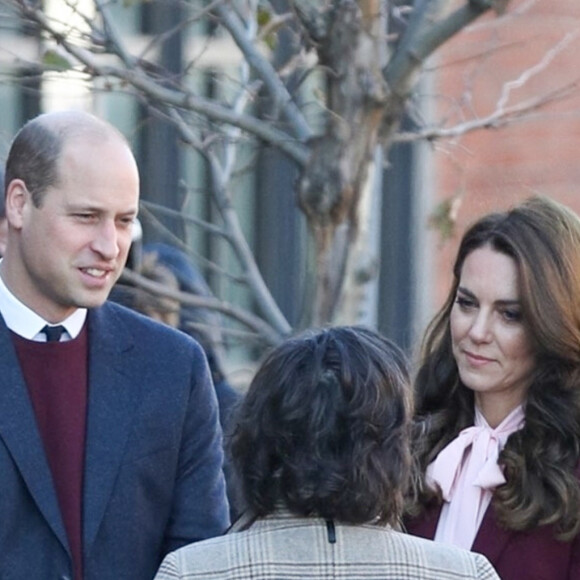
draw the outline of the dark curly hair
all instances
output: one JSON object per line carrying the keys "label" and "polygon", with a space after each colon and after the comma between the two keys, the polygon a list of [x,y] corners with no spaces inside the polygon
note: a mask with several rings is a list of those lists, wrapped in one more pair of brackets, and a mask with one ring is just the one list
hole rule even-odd
{"label": "dark curly hair", "polygon": [[[474,394],[461,383],[452,351],[449,318],[454,303],[464,261],[471,252],[486,245],[512,258],[516,263],[523,320],[534,346],[535,368],[524,406],[525,426],[509,438],[498,461],[503,466],[507,483],[495,489],[493,500],[498,519],[508,529],[527,530],[540,525],[553,524],[560,539],[570,539],[580,531],[580,487],[576,473],[580,459],[580,219],[564,205],[537,195],[509,211],[485,216],[475,223],[462,238],[453,270],[453,284],[445,303],[428,328],[422,346],[421,361],[415,381],[416,416],[414,442],[420,472],[424,474],[426,467],[449,442],[474,422]],[[422,479],[418,485],[419,506],[434,500],[433,495]]]}
{"label": "dark curly hair", "polygon": [[372,521],[394,524],[401,518],[403,498],[409,475],[410,457],[409,448],[412,396],[405,356],[397,346],[371,329],[343,326],[314,331],[289,339],[273,350],[260,367],[238,412],[230,449],[248,507],[257,517],[269,514],[281,505],[300,516],[316,516],[355,524]]}

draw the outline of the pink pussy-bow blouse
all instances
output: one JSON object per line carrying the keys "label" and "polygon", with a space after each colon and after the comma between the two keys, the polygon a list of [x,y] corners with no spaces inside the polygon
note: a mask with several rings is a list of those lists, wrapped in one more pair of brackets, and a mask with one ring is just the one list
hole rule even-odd
{"label": "pink pussy-bow blouse", "polygon": [[426,474],[428,485],[439,485],[444,500],[434,539],[436,541],[461,547],[467,549],[471,548],[484,515],[491,501],[493,489],[506,481],[501,468],[497,462],[499,454],[511,434],[521,428],[524,423],[524,411],[521,405],[513,410],[495,429],[491,428],[478,408],[475,408],[475,425],[465,429],[439,453],[435,460],[428,466]]}

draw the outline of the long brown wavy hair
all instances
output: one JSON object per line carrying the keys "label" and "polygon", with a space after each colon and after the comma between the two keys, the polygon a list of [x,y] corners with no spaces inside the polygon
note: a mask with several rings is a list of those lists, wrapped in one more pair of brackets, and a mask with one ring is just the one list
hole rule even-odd
{"label": "long brown wavy hair", "polygon": [[442,499],[425,485],[424,474],[427,466],[447,444],[474,421],[474,394],[461,383],[452,351],[449,320],[465,259],[474,250],[486,245],[512,258],[517,266],[523,320],[535,349],[535,368],[524,406],[525,426],[510,436],[499,458],[507,481],[494,491],[493,503],[499,522],[510,530],[527,530],[542,525],[552,525],[559,539],[568,540],[580,531],[580,486],[578,478],[580,455],[580,219],[566,207],[549,199],[537,196],[529,199],[510,211],[490,214],[477,221],[463,236],[453,270],[453,284],[446,301],[427,329],[422,346],[421,360],[415,381],[416,413],[414,440],[419,476],[412,513],[435,499]]}

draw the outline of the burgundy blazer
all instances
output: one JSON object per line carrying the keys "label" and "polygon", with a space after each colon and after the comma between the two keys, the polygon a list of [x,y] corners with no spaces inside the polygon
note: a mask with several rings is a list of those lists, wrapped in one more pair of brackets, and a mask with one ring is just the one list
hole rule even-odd
{"label": "burgundy blazer", "polygon": [[[502,580],[580,580],[580,535],[570,542],[562,542],[555,539],[553,526],[542,526],[528,532],[509,531],[500,527],[496,520],[493,507],[490,505],[485,514],[471,550],[485,555],[494,567]],[[416,518],[406,520],[405,525],[408,532],[414,535],[430,539],[434,537],[437,524],[441,510],[441,506],[434,506]]]}

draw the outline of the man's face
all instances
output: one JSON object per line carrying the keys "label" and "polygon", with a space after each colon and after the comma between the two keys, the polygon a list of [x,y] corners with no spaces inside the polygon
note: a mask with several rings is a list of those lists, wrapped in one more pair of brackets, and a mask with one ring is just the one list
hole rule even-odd
{"label": "man's face", "polygon": [[139,181],[135,161],[128,147],[119,140],[113,138],[98,142],[78,138],[65,144],[58,166],[58,184],[48,188],[39,207],[35,207],[25,184],[11,188],[14,199],[10,202],[9,219],[13,229],[3,267],[3,277],[9,288],[19,299],[49,322],[59,322],[79,307],[97,307],[105,301],[113,285],[120,275],[126,261],[131,242],[132,224],[138,209]]}

